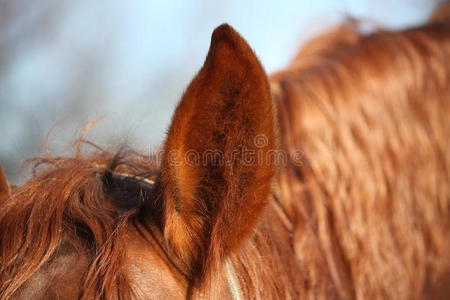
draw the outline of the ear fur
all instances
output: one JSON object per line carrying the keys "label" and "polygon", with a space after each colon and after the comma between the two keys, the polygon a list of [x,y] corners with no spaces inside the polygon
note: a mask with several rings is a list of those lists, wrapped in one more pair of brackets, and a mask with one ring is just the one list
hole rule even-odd
{"label": "ear fur", "polygon": [[10,186],[7,179],[4,171],[2,166],[0,164],[0,200],[2,200],[8,198],[10,194]]}
{"label": "ear fur", "polygon": [[273,162],[266,160],[268,152],[275,147],[273,106],[267,77],[259,61],[245,40],[229,25],[224,24],[215,29],[212,35],[210,48],[204,64],[185,92],[174,114],[165,145],[161,179],[162,190],[164,199],[164,223],[163,233],[169,249],[178,261],[179,268],[192,278],[200,277],[216,262],[220,262],[227,254],[236,249],[252,230],[267,200],[275,168]]}

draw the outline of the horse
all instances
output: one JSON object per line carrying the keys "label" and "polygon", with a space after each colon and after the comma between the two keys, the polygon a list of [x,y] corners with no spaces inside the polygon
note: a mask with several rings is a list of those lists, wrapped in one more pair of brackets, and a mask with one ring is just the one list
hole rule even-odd
{"label": "horse", "polygon": [[[449,14],[440,10],[424,25],[399,31],[377,30],[371,33],[360,33],[355,22],[347,22],[307,43],[288,67],[269,77],[247,42],[229,25],[223,24],[212,32],[210,48],[203,66],[188,86],[175,110],[162,150],[150,155],[143,155],[124,146],[117,150],[104,149],[80,137],[71,156],[40,156],[30,160],[35,166],[33,178],[21,186],[12,187],[0,170],[0,299],[364,299],[443,299],[449,295],[450,255],[450,29]],[[96,150],[82,151],[87,144]]]}

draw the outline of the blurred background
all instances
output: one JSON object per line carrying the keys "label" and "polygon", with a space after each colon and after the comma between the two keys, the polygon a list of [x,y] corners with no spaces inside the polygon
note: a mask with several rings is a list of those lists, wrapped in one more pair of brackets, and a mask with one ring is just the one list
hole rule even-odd
{"label": "blurred background", "polygon": [[229,0],[180,1],[168,0],[109,0],[105,1],[71,0],[0,0],[0,160],[13,184],[23,182],[26,178],[22,163],[26,158],[44,153],[44,144],[49,132],[49,151],[53,154],[69,154],[72,143],[87,122],[101,118],[89,133],[88,138],[102,146],[126,143],[140,151],[150,151],[162,143],[174,108],[185,87],[201,65],[208,49],[211,31],[218,25],[224,22],[231,24],[248,40],[269,73],[283,68],[305,40],[349,17],[362,18],[392,29],[398,29],[422,23],[437,5],[439,1],[427,0],[287,0],[271,1],[253,0],[249,1]]}

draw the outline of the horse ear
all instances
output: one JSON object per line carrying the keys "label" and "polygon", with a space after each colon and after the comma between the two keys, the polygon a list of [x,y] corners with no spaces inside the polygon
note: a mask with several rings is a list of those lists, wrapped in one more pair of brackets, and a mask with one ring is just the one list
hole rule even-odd
{"label": "horse ear", "polygon": [[0,200],[2,200],[8,198],[10,193],[10,186],[2,166],[0,164]]}
{"label": "horse ear", "polygon": [[269,196],[272,178],[275,172],[273,162],[266,159],[270,150],[274,148],[274,112],[267,77],[259,61],[245,40],[229,25],[224,24],[215,29],[212,35],[210,48],[203,66],[185,92],[174,114],[165,145],[162,167],[161,182],[164,199],[164,211],[163,232],[169,249],[176,258],[181,269],[188,275],[194,277],[203,275],[213,262],[219,261],[239,246],[241,242],[252,230]]}

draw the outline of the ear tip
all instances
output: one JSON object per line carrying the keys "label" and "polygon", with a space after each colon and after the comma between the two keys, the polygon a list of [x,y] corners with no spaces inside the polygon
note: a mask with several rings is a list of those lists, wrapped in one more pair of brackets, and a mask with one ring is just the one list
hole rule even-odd
{"label": "ear tip", "polygon": [[213,31],[211,39],[213,43],[215,43],[226,40],[233,40],[240,37],[239,33],[231,26],[226,23],[224,23],[219,26]]}
{"label": "ear tip", "polygon": [[211,59],[221,57],[221,54],[224,54],[223,49],[229,49],[234,55],[234,57],[239,57],[239,59],[249,60],[252,62],[259,62],[253,51],[248,43],[233,27],[226,23],[224,23],[217,27],[213,32],[211,38],[211,42],[210,49],[208,55]]}
{"label": "ear tip", "polygon": [[222,23],[222,24],[216,27],[213,34],[225,32],[231,32],[229,31],[236,32],[234,28],[230,25],[227,23]]}

